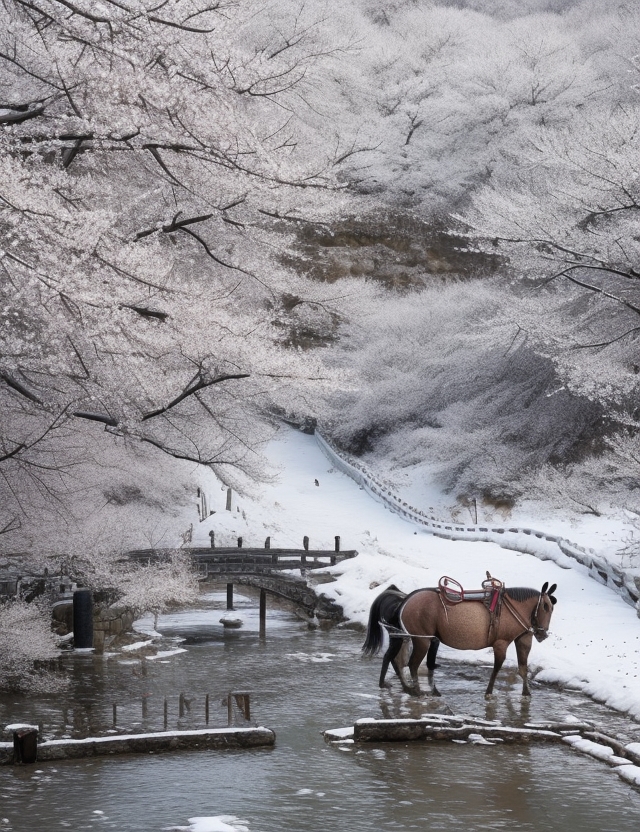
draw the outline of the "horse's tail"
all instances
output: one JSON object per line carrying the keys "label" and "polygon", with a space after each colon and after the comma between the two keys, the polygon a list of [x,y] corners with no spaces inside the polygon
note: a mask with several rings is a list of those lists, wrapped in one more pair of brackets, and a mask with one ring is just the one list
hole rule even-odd
{"label": "horse's tail", "polygon": [[361,650],[365,656],[373,656],[379,651],[383,644],[384,638],[381,622],[389,624],[395,627],[400,627],[399,612],[407,595],[392,584],[388,589],[381,593],[374,601],[371,607],[367,629],[366,639]]}

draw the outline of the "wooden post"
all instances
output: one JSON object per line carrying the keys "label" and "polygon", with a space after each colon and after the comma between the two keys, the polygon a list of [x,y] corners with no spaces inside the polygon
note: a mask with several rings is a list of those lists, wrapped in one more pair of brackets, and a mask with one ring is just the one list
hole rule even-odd
{"label": "wooden post", "polygon": [[209,533],[211,544],[211,549],[215,549],[215,533],[212,529]]}
{"label": "wooden post", "polygon": [[233,697],[230,691],[227,698],[228,718],[228,727],[232,726],[234,721],[233,716]]}
{"label": "wooden post", "polygon": [[142,719],[146,719],[148,715],[148,704],[146,696],[143,695],[142,702]]}
{"label": "wooden post", "polygon": [[182,692],[179,697],[179,716],[181,719],[184,715],[185,705],[185,694]]}
{"label": "wooden post", "polygon": [[267,537],[265,541],[265,549],[270,549],[270,537]]}
{"label": "wooden post", "polygon": [[232,489],[228,487],[227,491],[226,502],[226,509],[227,511],[231,511],[232,505]]}
{"label": "wooden post", "polygon": [[249,721],[251,717],[250,716],[250,694],[247,692],[242,692],[240,693],[235,693],[234,696],[236,704],[241,711],[245,720]]}
{"label": "wooden post", "polygon": [[34,728],[22,728],[14,731],[13,736],[14,760],[15,764],[34,764],[37,759],[38,735],[38,730]]}
{"label": "wooden post", "polygon": [[205,699],[205,722],[207,726],[209,723],[210,708],[209,699],[209,694],[206,694]]}
{"label": "wooden post", "polygon": [[304,536],[303,539],[303,547],[305,551],[308,551],[309,547],[309,538],[308,536]]}
{"label": "wooden post", "polygon": [[234,610],[233,603],[233,583],[227,583],[227,610]]}
{"label": "wooden post", "polygon": [[266,633],[266,591],[263,589],[260,590],[259,613],[259,631],[260,637],[264,637]]}
{"label": "wooden post", "polygon": [[164,717],[164,729],[167,730],[168,724],[168,703],[166,697],[164,699],[163,713]]}
{"label": "wooden post", "polygon": [[113,715],[113,726],[115,727],[117,723],[117,704],[113,703],[112,709]]}
{"label": "wooden post", "polygon": [[340,552],[340,540],[341,540],[340,536],[335,536],[335,552]]}
{"label": "wooden post", "polygon": [[237,544],[238,548],[242,548],[243,543],[243,539],[241,536],[237,538]]}

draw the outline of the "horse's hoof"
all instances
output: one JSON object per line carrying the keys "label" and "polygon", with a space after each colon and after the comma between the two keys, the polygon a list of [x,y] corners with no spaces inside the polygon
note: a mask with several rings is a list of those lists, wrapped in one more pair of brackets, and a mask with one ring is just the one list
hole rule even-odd
{"label": "horse's hoof", "polygon": [[436,688],[434,687],[431,692],[431,695],[435,697],[441,697],[441,695],[440,691]]}

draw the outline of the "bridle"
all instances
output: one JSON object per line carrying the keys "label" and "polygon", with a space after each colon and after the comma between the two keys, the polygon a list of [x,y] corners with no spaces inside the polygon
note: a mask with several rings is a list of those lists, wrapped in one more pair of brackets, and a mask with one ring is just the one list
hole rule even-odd
{"label": "bridle", "polygon": [[503,604],[520,625],[523,627],[523,633],[530,633],[535,636],[538,641],[544,640],[548,635],[548,628],[541,627],[538,622],[538,615],[540,606],[544,593],[540,593],[534,610],[531,615],[531,623],[528,625],[513,605],[507,594],[503,595]]}

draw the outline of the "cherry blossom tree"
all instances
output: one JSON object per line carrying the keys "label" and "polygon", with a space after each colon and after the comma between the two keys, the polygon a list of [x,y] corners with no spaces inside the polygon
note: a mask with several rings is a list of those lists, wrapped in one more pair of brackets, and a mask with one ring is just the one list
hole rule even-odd
{"label": "cherry blossom tree", "polygon": [[329,293],[289,273],[277,259],[298,219],[331,215],[340,186],[335,173],[356,147],[317,135],[319,86],[335,56],[351,47],[349,34],[331,43],[322,16],[302,4],[268,5],[257,14],[251,3],[107,3],[4,0],[3,13],[7,23],[0,35],[0,116],[2,152],[0,198],[3,348],[0,363],[0,395],[6,418],[0,438],[0,474],[4,498],[0,528],[10,537],[31,494],[59,497],[61,484],[91,455],[91,427],[193,462],[258,472],[256,444],[265,437],[255,417],[309,409],[335,377],[316,355],[296,349],[293,336],[305,309],[307,327],[321,338],[335,331],[337,315]]}

